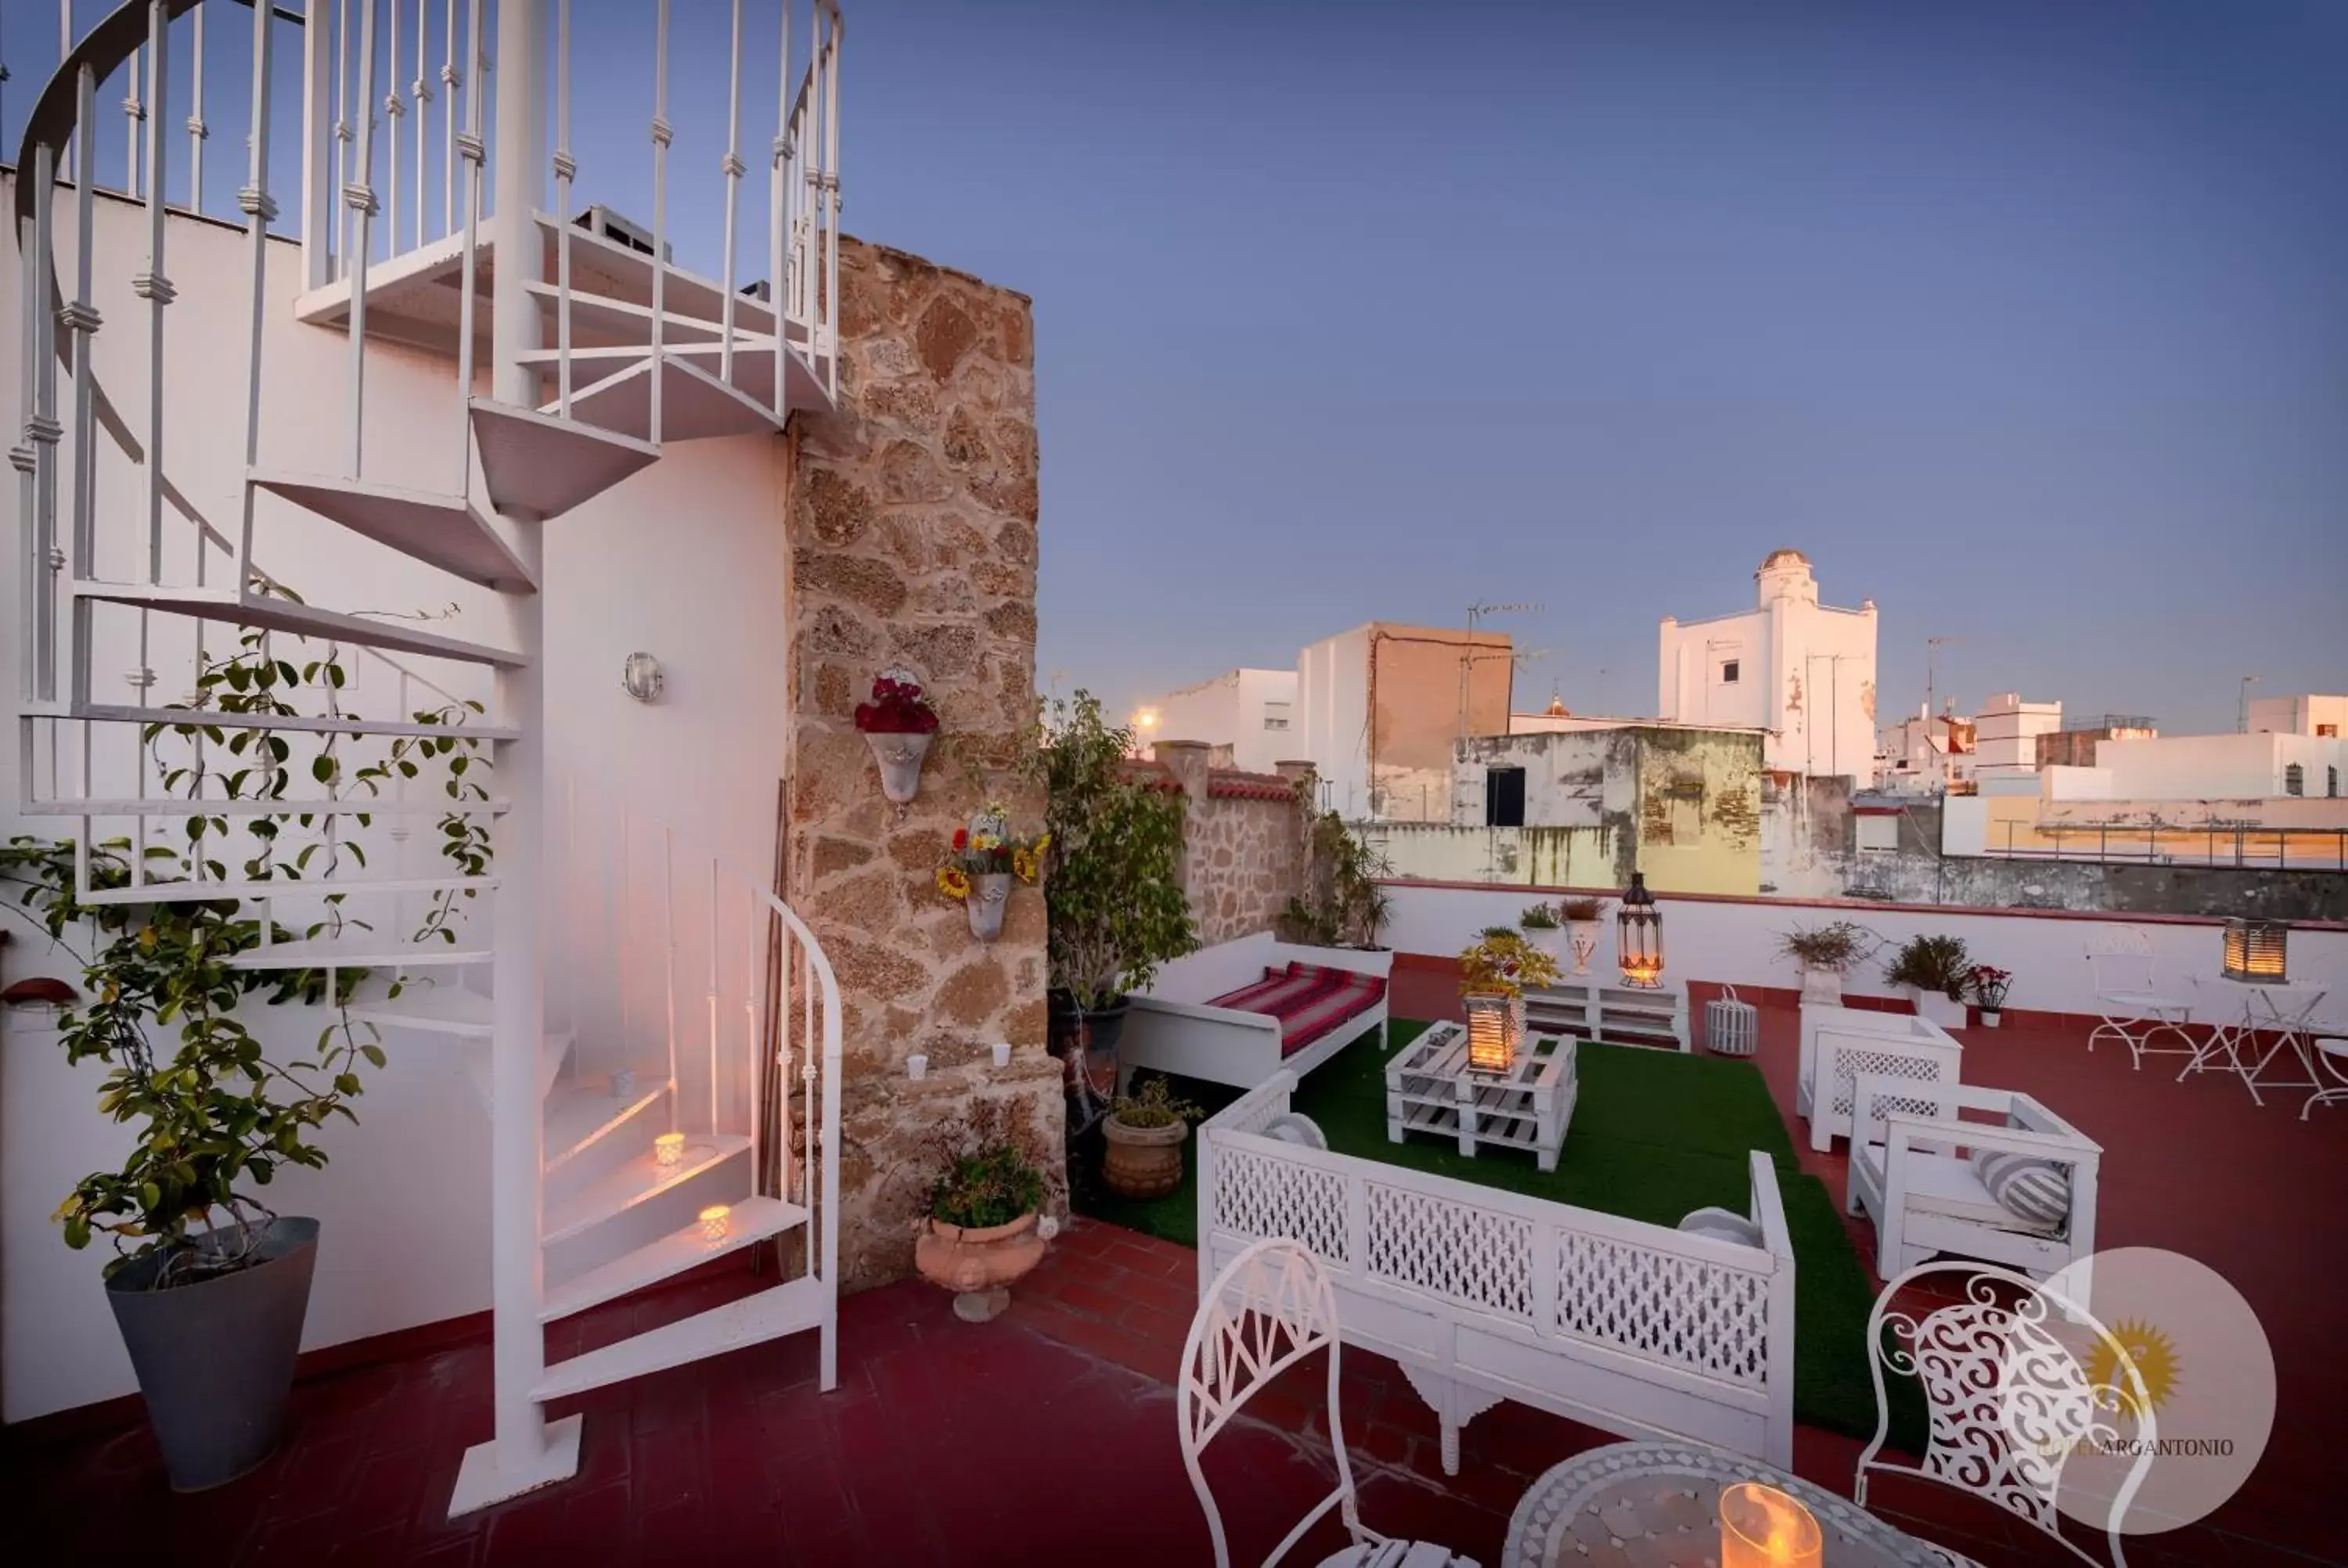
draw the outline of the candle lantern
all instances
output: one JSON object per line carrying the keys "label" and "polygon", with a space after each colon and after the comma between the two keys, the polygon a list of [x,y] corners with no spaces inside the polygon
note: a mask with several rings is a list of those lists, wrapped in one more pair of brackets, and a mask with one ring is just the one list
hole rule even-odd
{"label": "candle lantern", "polygon": [[1478,1072],[1504,1073],[1510,1069],[1523,1040],[1526,1009],[1521,996],[1496,993],[1472,993],[1462,999],[1467,1019],[1469,1071]]}
{"label": "candle lantern", "polygon": [[2287,978],[2286,948],[2288,926],[2282,921],[2230,917],[2224,926],[2222,973],[2226,979],[2254,983],[2283,983]]}
{"label": "candle lantern", "polygon": [[672,1132],[657,1135],[654,1144],[655,1163],[660,1166],[674,1166],[681,1163],[685,1143],[682,1132]]}
{"label": "candle lantern", "polygon": [[1644,884],[1643,873],[1634,871],[1630,888],[1623,894],[1617,916],[1619,964],[1625,984],[1643,989],[1661,989],[1664,960],[1661,909]]}
{"label": "candle lantern", "polygon": [[715,1204],[703,1208],[699,1213],[699,1223],[703,1239],[711,1243],[721,1242],[726,1238],[730,1226],[730,1206],[726,1204]]}
{"label": "candle lantern", "polygon": [[1721,1568],[1818,1568],[1822,1562],[1822,1534],[1813,1516],[1799,1501],[1778,1490],[1747,1481],[1724,1489],[1719,1500]]}

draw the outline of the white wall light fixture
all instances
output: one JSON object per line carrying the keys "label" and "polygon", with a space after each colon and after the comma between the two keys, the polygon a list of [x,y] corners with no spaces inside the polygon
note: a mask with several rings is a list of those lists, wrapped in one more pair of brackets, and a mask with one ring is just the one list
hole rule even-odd
{"label": "white wall light fixture", "polygon": [[664,691],[664,675],[659,661],[648,652],[637,651],[628,656],[623,666],[622,687],[635,701],[647,703],[658,701]]}

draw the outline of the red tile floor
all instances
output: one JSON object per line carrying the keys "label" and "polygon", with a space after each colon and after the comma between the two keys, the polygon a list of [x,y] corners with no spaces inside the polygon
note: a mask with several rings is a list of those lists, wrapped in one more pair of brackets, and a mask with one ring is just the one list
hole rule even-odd
{"label": "red tile floor", "polygon": [[[817,1395],[811,1340],[774,1343],[587,1396],[582,1474],[569,1484],[450,1524],[441,1515],[463,1447],[489,1430],[486,1340],[302,1381],[285,1449],[252,1476],[207,1495],[174,1497],[141,1424],[70,1437],[12,1432],[6,1458],[12,1560],[68,1563],[509,1565],[740,1561],[794,1564],[1200,1563],[1210,1561],[1205,1527],[1179,1459],[1170,1384],[1195,1296],[1195,1255],[1111,1226],[1075,1225],[995,1324],[959,1323],[942,1293],[909,1281],[843,1303],[839,1389]],[[2134,1545],[2137,1568],[2242,1568],[2342,1561],[2321,1513],[2335,1468],[2322,1441],[2348,1373],[2329,1349],[2330,1301],[2348,1237],[2348,1121],[2298,1122],[2296,1099],[2255,1110],[2238,1082],[2130,1068],[2111,1048],[2088,1055],[2076,1027],[2015,1025],[1966,1033],[1969,1079],[2029,1089],[2106,1144],[2102,1240],[2193,1252],[2234,1280],[2264,1318],[2285,1377],[2277,1436],[2250,1489],[2203,1526]],[[1440,1541],[1488,1564],[1498,1562],[1509,1511],[1534,1474],[1604,1437],[1513,1404],[1498,1406],[1466,1428],[1460,1477],[1440,1475],[1433,1421],[1390,1363],[1348,1355],[1341,1406],[1366,1522],[1384,1532]],[[1330,1475],[1318,1380],[1269,1390],[1208,1455],[1238,1560],[1251,1563],[1325,1490]],[[1874,1494],[1877,1506],[1990,1567],[2058,1560],[1983,1504],[1914,1485]],[[582,1320],[581,1341],[592,1344],[738,1294],[753,1282],[731,1266]],[[1847,1493],[1858,1443],[1806,1428],[1797,1435],[1797,1470]],[[1791,1008],[1764,1008],[1761,1064],[1783,1103],[1789,1091],[1796,1027]],[[1448,987],[1402,976],[1395,1010],[1436,1017],[1449,1009]],[[1340,1542],[1331,1525],[1292,1558],[1311,1564]],[[1838,1160],[1816,1165],[1838,1191]]]}

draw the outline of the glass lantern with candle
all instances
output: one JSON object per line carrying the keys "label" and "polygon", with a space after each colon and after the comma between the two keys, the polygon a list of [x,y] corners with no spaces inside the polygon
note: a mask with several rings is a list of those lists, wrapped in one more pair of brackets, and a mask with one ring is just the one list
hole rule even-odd
{"label": "glass lantern with candle", "polygon": [[2287,981],[2287,925],[2282,921],[2236,917],[2226,920],[2223,934],[2223,977],[2230,979],[2257,984],[2281,984]]}
{"label": "glass lantern with candle", "polygon": [[654,1149],[655,1164],[664,1167],[678,1165],[681,1162],[685,1145],[685,1138],[681,1132],[671,1132],[660,1134],[654,1139]]}
{"label": "glass lantern with candle", "polygon": [[1661,989],[1664,963],[1662,913],[1652,893],[1645,887],[1643,873],[1634,871],[1630,888],[1624,893],[1617,915],[1619,966],[1625,984],[1638,989]]}
{"label": "glass lantern with candle", "polygon": [[1468,1071],[1480,1073],[1505,1073],[1510,1070],[1523,1043],[1525,1030],[1524,989],[1555,985],[1559,975],[1555,959],[1511,929],[1494,927],[1462,954],[1460,991],[1467,1029]]}
{"label": "glass lantern with candle", "polygon": [[1798,1501],[1780,1491],[1759,1483],[1743,1482],[1723,1490],[1719,1501],[1721,1568],[1819,1568],[1823,1559],[1822,1535],[1814,1517]]}
{"label": "glass lantern with candle", "polygon": [[730,1204],[712,1204],[700,1210],[698,1217],[702,1237],[706,1242],[715,1243],[726,1240],[730,1229]]}

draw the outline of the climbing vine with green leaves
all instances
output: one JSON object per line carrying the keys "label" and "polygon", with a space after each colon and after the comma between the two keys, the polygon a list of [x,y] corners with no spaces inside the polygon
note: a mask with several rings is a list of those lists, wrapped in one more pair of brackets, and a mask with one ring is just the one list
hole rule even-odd
{"label": "climbing vine with green leaves", "polygon": [[[12,907],[81,962],[86,999],[58,1021],[69,1063],[95,1057],[111,1068],[100,1088],[99,1109],[118,1122],[140,1124],[139,1141],[122,1167],[83,1177],[55,1214],[68,1245],[79,1250],[102,1233],[117,1246],[107,1275],[160,1251],[156,1288],[190,1283],[254,1264],[274,1213],[253,1194],[285,1165],[322,1168],[327,1159],[312,1136],[333,1116],[357,1121],[349,1102],[365,1091],[358,1067],[386,1061],[376,1032],[347,1010],[366,970],[269,970],[236,967],[232,960],[263,943],[263,924],[237,898],[83,903],[76,843],[19,836],[0,846],[0,880],[23,889]],[[306,684],[325,693],[326,717],[344,717],[338,697],[349,680],[336,646],[300,663],[274,655],[269,632],[245,629],[232,655],[200,659],[189,720],[146,725],[140,749],[166,793],[191,799],[287,802],[288,810],[242,817],[252,851],[238,866],[246,881],[330,880],[347,866],[366,866],[366,846],[342,832],[343,814],[307,811],[293,797],[294,733],[237,722],[257,716],[298,716],[293,693]],[[380,758],[346,768],[346,748],[361,733],[325,731],[308,771],[337,800],[358,789],[373,797],[438,764],[451,808],[440,817],[438,853],[465,876],[486,875],[493,855],[487,824],[467,811],[489,802],[479,739],[458,732],[480,703],[457,701],[411,716],[439,733],[393,737]],[[229,879],[231,816],[200,812],[186,818],[185,845],[137,845],[120,837],[88,846],[88,886],[93,891]],[[263,992],[266,1002],[328,1002],[337,1012],[300,1060],[274,1061],[238,1014],[242,1003]],[[453,942],[469,887],[438,889],[415,940]],[[270,923],[270,942],[335,935],[367,925],[344,914],[344,893],[324,894],[323,917],[300,931]],[[79,951],[68,937],[84,929],[93,945]],[[364,828],[374,813],[347,814]]]}

